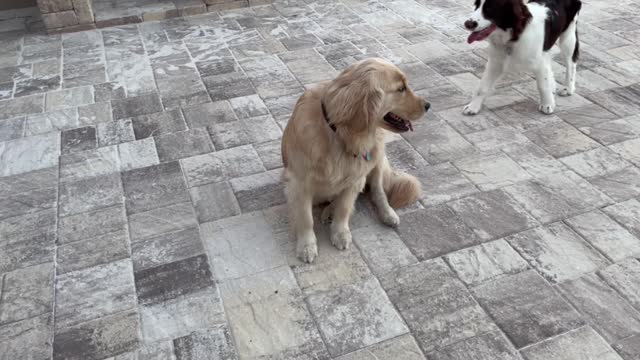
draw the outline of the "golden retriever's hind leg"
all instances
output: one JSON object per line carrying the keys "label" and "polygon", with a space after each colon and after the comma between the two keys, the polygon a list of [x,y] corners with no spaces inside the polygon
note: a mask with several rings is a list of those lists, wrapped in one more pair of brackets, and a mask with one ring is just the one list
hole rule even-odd
{"label": "golden retriever's hind leg", "polygon": [[365,180],[364,178],[353,186],[346,189],[335,198],[332,202],[332,207],[331,240],[333,245],[337,248],[341,250],[350,248],[352,238],[349,226],[349,221],[358,195],[364,187]]}
{"label": "golden retriever's hind leg", "polygon": [[389,204],[383,185],[383,180],[385,171],[391,171],[385,160],[373,169],[369,176],[368,182],[370,189],[372,201],[376,207],[379,218],[385,224],[389,226],[397,226],[400,221],[399,217]]}
{"label": "golden retriever's hind leg", "polygon": [[317,240],[313,230],[312,200],[312,195],[307,193],[299,187],[296,181],[292,180],[287,185],[286,191],[292,226],[296,237],[297,256],[303,261],[309,263],[313,262],[318,253],[317,244]]}

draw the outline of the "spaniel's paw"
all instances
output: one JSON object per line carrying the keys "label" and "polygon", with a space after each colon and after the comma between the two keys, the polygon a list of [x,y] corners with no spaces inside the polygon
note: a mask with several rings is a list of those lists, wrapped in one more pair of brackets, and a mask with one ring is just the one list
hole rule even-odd
{"label": "spaniel's paw", "polygon": [[483,105],[472,102],[464,107],[463,110],[463,114],[466,115],[470,116],[475,115],[479,113]]}
{"label": "spaniel's paw", "polygon": [[563,87],[558,91],[558,95],[564,97],[571,96],[574,92],[574,90],[569,88],[570,87]]}
{"label": "spaniel's paw", "polygon": [[553,104],[543,104],[539,105],[539,111],[543,113],[548,115],[553,114],[553,113],[555,109],[555,105]]}

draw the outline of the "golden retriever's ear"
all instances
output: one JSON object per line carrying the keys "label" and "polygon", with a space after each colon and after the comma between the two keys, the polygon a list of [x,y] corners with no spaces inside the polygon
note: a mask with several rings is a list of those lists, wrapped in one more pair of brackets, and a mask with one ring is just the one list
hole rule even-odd
{"label": "golden retriever's ear", "polygon": [[357,71],[347,71],[337,78],[329,88],[324,98],[331,123],[336,126],[338,134],[344,140],[347,147],[355,153],[366,152],[372,146],[368,142],[370,134],[375,134],[375,122],[378,117],[382,116],[381,111],[384,93],[377,85],[372,71],[361,72]]}

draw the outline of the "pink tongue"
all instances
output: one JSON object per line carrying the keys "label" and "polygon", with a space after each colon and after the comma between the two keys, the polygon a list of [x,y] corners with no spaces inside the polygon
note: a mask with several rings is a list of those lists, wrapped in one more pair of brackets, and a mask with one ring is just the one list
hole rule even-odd
{"label": "pink tongue", "polygon": [[474,42],[479,40],[481,37],[481,33],[479,32],[474,32],[470,34],[467,41],[468,41],[468,44],[470,44]]}
{"label": "pink tongue", "polygon": [[471,33],[468,38],[468,43],[470,44],[476,41],[480,41],[485,39],[498,27],[494,24],[492,24],[487,28],[481,31]]}

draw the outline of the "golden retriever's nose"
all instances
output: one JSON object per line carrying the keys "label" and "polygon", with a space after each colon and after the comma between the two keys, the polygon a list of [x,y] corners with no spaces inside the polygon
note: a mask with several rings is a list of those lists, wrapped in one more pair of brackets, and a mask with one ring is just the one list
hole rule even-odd
{"label": "golden retriever's nose", "polygon": [[425,112],[426,112],[430,109],[431,105],[429,102],[425,102],[425,104],[424,109],[425,107]]}

